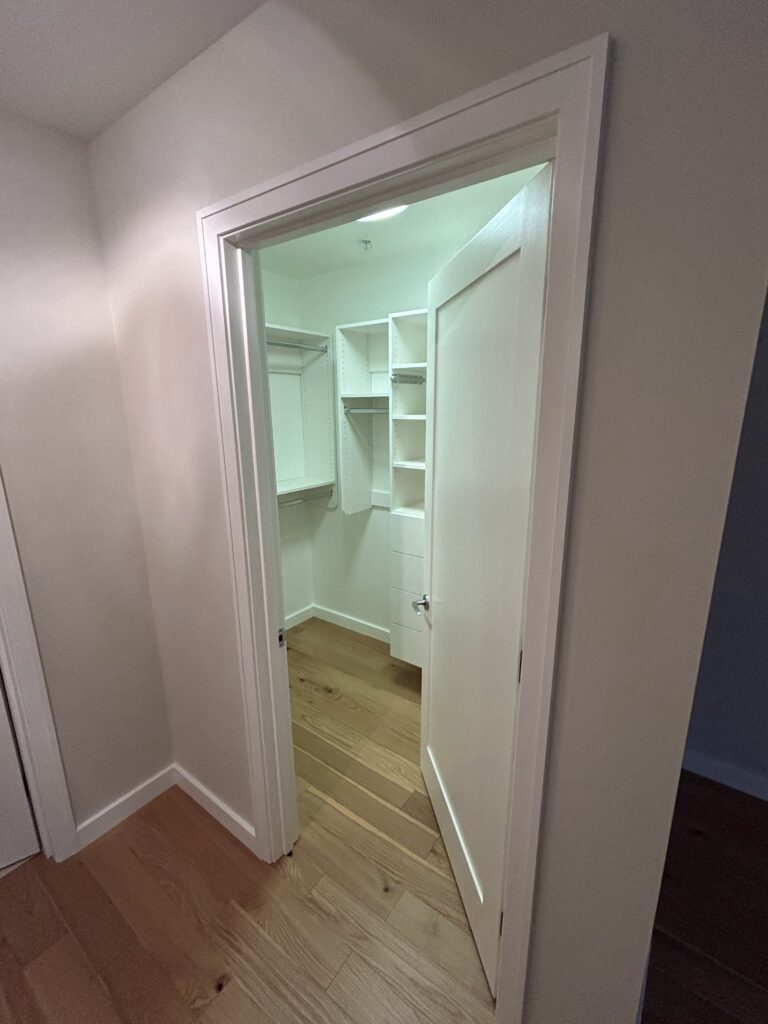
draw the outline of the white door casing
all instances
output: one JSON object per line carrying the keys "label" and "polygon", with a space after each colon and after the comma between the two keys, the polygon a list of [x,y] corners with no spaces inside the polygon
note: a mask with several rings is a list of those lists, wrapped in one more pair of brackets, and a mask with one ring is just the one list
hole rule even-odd
{"label": "white door casing", "polygon": [[505,844],[516,725],[518,679],[527,567],[532,470],[534,453],[552,173],[549,164],[434,277],[429,286],[427,418],[426,558],[425,562],[427,653],[423,678],[422,769],[489,983],[495,992],[504,878]]}
{"label": "white door casing", "polygon": [[267,388],[239,369],[249,362],[244,290],[251,278],[246,251],[277,235],[348,220],[370,210],[372,203],[412,202],[441,189],[441,184],[477,181],[493,166],[499,174],[555,158],[541,377],[541,411],[537,441],[522,674],[508,836],[503,925],[498,975],[497,1019],[519,1024],[523,1019],[538,868],[540,825],[560,618],[560,605],[577,405],[609,41],[603,35],[527,67],[386,130],[198,211],[198,223],[208,316],[212,375],[217,405],[223,492],[227,510],[233,598],[237,618],[242,692],[248,722],[255,852],[271,861],[290,848],[296,814],[288,698],[282,691],[282,671],[272,674],[268,648],[273,641],[269,589],[280,585],[278,555],[264,557],[277,543],[277,512],[269,477],[272,455],[259,408],[255,424],[244,415],[255,383],[259,397]]}

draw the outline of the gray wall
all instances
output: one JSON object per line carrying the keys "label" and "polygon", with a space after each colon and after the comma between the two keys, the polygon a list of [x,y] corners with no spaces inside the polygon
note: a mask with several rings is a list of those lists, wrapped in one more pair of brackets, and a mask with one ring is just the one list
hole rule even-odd
{"label": "gray wall", "polygon": [[685,767],[768,800],[768,304],[761,327],[729,503],[686,748]]}
{"label": "gray wall", "polygon": [[615,40],[586,347],[573,498],[527,1007],[527,1024],[627,1024],[635,1018],[763,300],[768,215],[765,192],[766,33],[764,0],[643,2],[639,0],[481,0],[270,0],[96,139],[90,151],[105,246],[154,607],[177,758],[219,797],[248,815],[247,771],[220,469],[194,211],[493,79],[607,30]]}
{"label": "gray wall", "polygon": [[170,762],[170,743],[116,352],[99,246],[85,147],[58,133],[0,113],[0,461],[74,810],[78,824]]}

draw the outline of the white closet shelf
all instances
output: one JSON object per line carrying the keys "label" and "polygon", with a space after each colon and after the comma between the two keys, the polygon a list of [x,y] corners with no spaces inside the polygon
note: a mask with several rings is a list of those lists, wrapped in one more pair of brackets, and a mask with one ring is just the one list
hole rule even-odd
{"label": "white closet shelf", "polygon": [[284,342],[294,342],[311,344],[315,344],[329,341],[329,335],[323,333],[278,325],[270,324],[265,324],[265,330],[267,341]]}
{"label": "white closet shelf", "polygon": [[419,421],[426,422],[426,414],[396,414],[391,418],[395,421]]}
{"label": "white closet shelf", "polygon": [[393,467],[396,469],[407,469],[412,470],[425,471],[425,461],[419,460],[397,460],[393,462]]}
{"label": "white closet shelf", "polygon": [[425,515],[424,505],[422,503],[412,505],[395,507],[391,511],[393,515],[397,515],[414,518],[423,519]]}
{"label": "white closet shelf", "polygon": [[278,482],[277,487],[278,498],[289,496],[295,496],[305,492],[323,490],[327,490],[334,487],[336,483],[335,478],[325,478],[298,477],[291,478]]}
{"label": "white closet shelf", "polygon": [[425,362],[416,362],[394,363],[392,365],[392,372],[401,371],[417,370],[419,369],[426,370],[428,364]]}
{"label": "white closet shelf", "polygon": [[347,392],[340,394],[341,401],[355,400],[378,399],[385,399],[389,400],[390,396],[389,393],[370,393],[356,392],[354,393]]}

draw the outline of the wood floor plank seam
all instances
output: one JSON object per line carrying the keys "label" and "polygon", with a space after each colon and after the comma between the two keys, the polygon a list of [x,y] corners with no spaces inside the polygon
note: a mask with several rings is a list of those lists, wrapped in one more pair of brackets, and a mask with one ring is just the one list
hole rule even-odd
{"label": "wood floor plank seam", "polygon": [[[311,786],[367,821],[391,838],[397,838],[400,844],[425,858],[431,850],[438,833],[428,828],[401,809],[392,805],[347,777],[320,762],[304,751],[295,750],[297,771]],[[378,817],[379,825],[374,821],[374,817]]]}
{"label": "wood floor plank seam", "polygon": [[764,985],[708,952],[689,942],[683,937],[656,923],[653,930],[662,934],[668,939],[694,954],[698,957],[709,962],[722,971],[768,993],[768,986]]}

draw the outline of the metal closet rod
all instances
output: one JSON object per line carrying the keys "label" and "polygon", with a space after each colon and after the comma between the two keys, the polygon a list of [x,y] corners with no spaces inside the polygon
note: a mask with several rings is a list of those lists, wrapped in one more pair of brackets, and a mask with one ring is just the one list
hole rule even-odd
{"label": "metal closet rod", "polygon": [[303,350],[327,353],[327,345],[315,345],[307,343],[292,341],[275,340],[267,339],[267,345],[278,347],[299,349]]}
{"label": "metal closet rod", "polygon": [[388,415],[389,411],[388,409],[361,407],[345,407],[345,414],[359,414],[368,415],[381,414]]}

